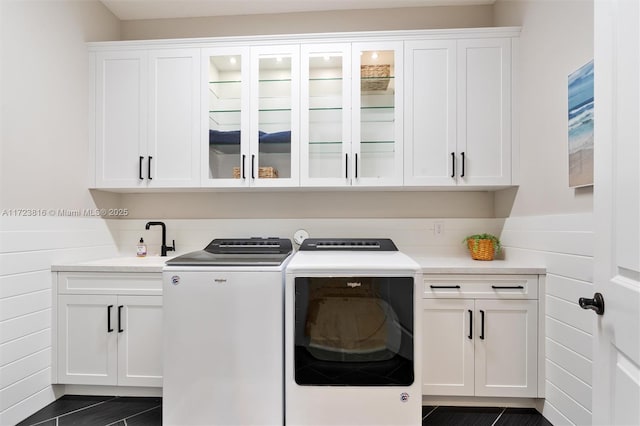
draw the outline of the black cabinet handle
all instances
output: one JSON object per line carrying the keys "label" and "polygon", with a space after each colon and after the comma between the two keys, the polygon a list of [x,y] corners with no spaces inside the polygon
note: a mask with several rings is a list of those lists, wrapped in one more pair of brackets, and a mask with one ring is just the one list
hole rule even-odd
{"label": "black cabinet handle", "polygon": [[111,329],[111,310],[113,307],[113,305],[109,305],[107,308],[107,322],[108,320],[107,328],[107,332],[109,333],[114,331],[112,327]]}
{"label": "black cabinet handle", "polygon": [[464,177],[465,175],[465,153],[463,152],[461,153],[462,161],[462,171],[460,177]]}
{"label": "black cabinet handle", "polygon": [[255,179],[254,166],[255,159],[255,155],[253,154],[252,153],[251,160],[251,178],[254,179]]}
{"label": "black cabinet handle", "polygon": [[140,156],[139,159],[139,179],[141,180],[145,179],[144,178],[142,174],[142,165],[144,157],[142,156]]}
{"label": "black cabinet handle", "polygon": [[348,162],[348,153],[346,153],[345,156],[345,178],[348,178],[349,163]]}
{"label": "black cabinet handle", "polygon": [[119,305],[121,306],[118,306],[118,333],[122,333],[124,331],[122,328],[122,313],[123,305]]}
{"label": "black cabinet handle", "polygon": [[245,162],[246,156],[244,153],[242,156],[241,170],[242,168],[242,179],[245,179]]}
{"label": "black cabinet handle", "polygon": [[468,310],[469,316],[469,333],[468,338],[471,340],[473,337],[473,314],[472,310]]}
{"label": "black cabinet handle", "polygon": [[492,288],[495,289],[524,289],[524,286],[520,285],[516,286],[500,286],[492,285]]}
{"label": "black cabinet handle", "polygon": [[455,167],[456,169],[455,153],[453,152],[451,152],[452,164],[452,171],[451,178],[455,178]]}
{"label": "black cabinet handle", "polygon": [[358,155],[356,152],[355,157],[355,177],[357,180],[358,176]]}
{"label": "black cabinet handle", "polygon": [[153,157],[151,156],[149,156],[148,161],[148,179],[151,180],[152,180],[151,171],[151,161]]}
{"label": "black cabinet handle", "polygon": [[435,289],[459,289],[460,287],[460,285],[445,285],[441,286],[437,285],[430,285],[430,288]]}
{"label": "black cabinet handle", "polygon": [[482,310],[480,310],[481,318],[481,333],[479,337],[482,340],[484,340],[485,336],[484,337],[485,321],[485,312]]}

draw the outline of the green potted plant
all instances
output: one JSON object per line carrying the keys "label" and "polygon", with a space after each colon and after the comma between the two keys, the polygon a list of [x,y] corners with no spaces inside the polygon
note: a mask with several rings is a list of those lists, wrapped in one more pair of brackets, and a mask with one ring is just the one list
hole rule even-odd
{"label": "green potted plant", "polygon": [[462,241],[467,244],[467,246],[473,259],[478,260],[493,260],[495,256],[501,252],[502,248],[499,238],[491,234],[484,233],[482,234],[476,234],[468,236]]}

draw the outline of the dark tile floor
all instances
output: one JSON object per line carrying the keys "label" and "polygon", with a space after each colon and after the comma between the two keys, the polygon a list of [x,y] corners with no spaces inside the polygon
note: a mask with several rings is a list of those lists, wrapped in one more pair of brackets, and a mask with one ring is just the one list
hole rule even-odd
{"label": "dark tile floor", "polygon": [[438,425],[449,426],[552,426],[550,422],[543,417],[538,411],[532,408],[479,407],[423,406],[423,415],[422,426],[433,426]]}
{"label": "dark tile floor", "polygon": [[135,397],[91,396],[65,395],[18,424],[18,426],[69,426],[73,425],[112,426],[149,426],[162,424],[162,398],[158,397],[149,398]]}
{"label": "dark tile floor", "polygon": [[[160,426],[162,422],[162,399],[158,397],[154,398],[128,397],[65,395],[20,423],[16,426],[66,426],[77,425],[106,426]],[[519,408],[477,407],[424,406],[422,412],[422,425],[463,426],[552,426],[536,409]]]}

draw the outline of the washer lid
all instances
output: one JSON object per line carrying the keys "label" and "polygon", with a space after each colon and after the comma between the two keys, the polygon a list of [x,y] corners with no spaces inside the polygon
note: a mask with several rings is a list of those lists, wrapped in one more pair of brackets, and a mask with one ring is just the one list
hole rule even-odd
{"label": "washer lid", "polygon": [[204,249],[182,255],[165,262],[169,266],[277,266],[283,263],[292,252],[292,244],[290,240],[277,238],[253,238],[245,239],[240,238],[236,239],[215,239]]}

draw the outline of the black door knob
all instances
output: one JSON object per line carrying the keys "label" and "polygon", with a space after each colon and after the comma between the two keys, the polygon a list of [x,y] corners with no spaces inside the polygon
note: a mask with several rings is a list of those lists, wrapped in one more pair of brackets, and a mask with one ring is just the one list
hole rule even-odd
{"label": "black door knob", "polygon": [[578,302],[581,308],[594,310],[598,315],[603,315],[605,307],[604,303],[604,299],[601,293],[595,293],[593,298],[579,298]]}

